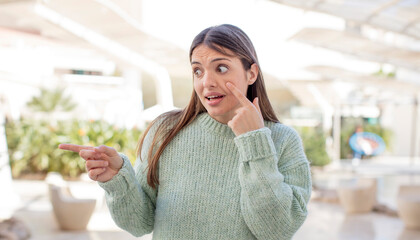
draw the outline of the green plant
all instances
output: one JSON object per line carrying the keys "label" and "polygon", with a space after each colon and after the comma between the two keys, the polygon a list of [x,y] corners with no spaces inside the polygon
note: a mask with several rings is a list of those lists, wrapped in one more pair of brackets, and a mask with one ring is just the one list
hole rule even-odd
{"label": "green plant", "polygon": [[372,75],[375,76],[389,78],[395,78],[396,76],[396,72],[395,70],[387,72],[384,71],[382,67],[380,67],[378,71],[373,73]]}
{"label": "green plant", "polygon": [[300,127],[296,128],[300,135],[302,139],[303,144],[305,153],[308,159],[312,166],[324,166],[330,163],[331,161],[326,151],[326,143],[325,145],[326,140],[325,135],[321,128],[307,127]]}
{"label": "green plant", "polygon": [[69,143],[92,146],[105,145],[113,147],[118,151],[127,155],[133,163],[136,157],[136,153],[137,141],[141,133],[139,129],[121,129],[102,121],[80,121],[75,119],[64,121],[59,121],[49,118],[49,113],[56,111],[70,111],[76,107],[71,98],[64,96],[62,89],[49,90],[42,87],[40,95],[32,98],[28,105],[34,112],[41,112],[44,116],[41,120],[27,119],[22,119],[18,121],[6,123],[6,135],[8,144],[8,148],[13,176],[18,177],[23,174],[32,173],[37,173],[44,174],[51,171],[60,172],[63,176],[76,177],[85,171],[84,160],[80,158],[78,154],[58,149],[59,143]]}
{"label": "green plant", "polygon": [[121,129],[102,121],[80,121],[76,120],[64,121],[59,121],[54,124],[44,120],[31,120],[26,119],[16,122],[8,122],[6,125],[6,133],[13,176],[18,177],[23,174],[32,173],[39,173],[44,174],[51,171],[59,172],[65,176],[72,177],[76,177],[85,171],[84,160],[79,157],[77,153],[70,152],[61,150],[56,147],[61,143],[70,143],[93,146],[97,146],[102,144],[114,147],[118,151],[128,155],[133,162],[136,156],[136,144],[141,131],[137,129]]}
{"label": "green plant", "polygon": [[33,97],[29,103],[27,104],[29,108],[36,112],[44,112],[65,111],[70,111],[74,109],[76,105],[69,96],[64,96],[64,89],[57,88],[52,90],[44,88],[40,88],[40,95]]}

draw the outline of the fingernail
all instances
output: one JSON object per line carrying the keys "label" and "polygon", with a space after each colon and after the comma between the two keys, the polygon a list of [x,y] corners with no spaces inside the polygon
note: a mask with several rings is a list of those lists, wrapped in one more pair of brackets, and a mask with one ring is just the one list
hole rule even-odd
{"label": "fingernail", "polygon": [[229,82],[227,82],[226,85],[227,87],[231,87],[233,85]]}
{"label": "fingernail", "polygon": [[108,166],[108,162],[105,162],[104,165],[107,166]]}

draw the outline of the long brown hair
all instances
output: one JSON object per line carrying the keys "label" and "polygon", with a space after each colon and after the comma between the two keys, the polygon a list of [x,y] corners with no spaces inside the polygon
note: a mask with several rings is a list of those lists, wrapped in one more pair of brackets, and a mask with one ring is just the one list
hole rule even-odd
{"label": "long brown hair", "polygon": [[[275,122],[279,122],[269,101],[266,91],[262,73],[253,44],[247,35],[239,28],[235,26],[227,24],[220,25],[208,28],[199,33],[194,39],[190,48],[189,55],[191,61],[192,54],[195,48],[203,44],[210,48],[223,54],[228,55],[225,50],[229,50],[240,59],[245,70],[249,70],[254,62],[258,67],[258,75],[256,81],[248,87],[247,94],[247,98],[252,102],[258,95],[261,112],[264,120]],[[148,151],[148,165],[147,182],[153,189],[159,184],[158,173],[158,162],[161,155],[166,147],[177,134],[181,130],[195,120],[198,115],[206,110],[199,99],[194,89],[188,106],[181,110],[175,110],[163,114],[151,122],[143,134],[138,144],[137,154],[141,157],[141,150],[146,136],[153,125],[159,122],[150,147]]]}

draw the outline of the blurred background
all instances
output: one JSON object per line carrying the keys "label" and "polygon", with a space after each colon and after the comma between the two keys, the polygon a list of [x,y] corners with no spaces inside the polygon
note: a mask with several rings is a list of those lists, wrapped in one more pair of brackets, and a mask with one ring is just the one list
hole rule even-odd
{"label": "blurred background", "polygon": [[[192,92],[192,77],[188,53],[193,38],[202,30],[210,26],[226,23],[236,25],[245,31],[254,43],[265,79],[269,97],[281,122],[294,128],[300,133],[308,159],[311,163],[314,189],[308,219],[296,235],[297,239],[420,239],[420,217],[406,216],[403,211],[416,215],[420,208],[420,143],[418,104],[420,85],[420,0],[215,0],[211,1],[197,0],[0,0],[0,192],[0,219],[4,220],[0,226],[0,237],[20,231],[19,239],[114,239],[119,236],[130,240],[130,235],[118,229],[112,221],[103,201],[103,193],[97,185],[86,178],[84,163],[76,154],[57,150],[57,144],[67,142],[93,146],[103,144],[114,147],[129,156],[134,164],[137,141],[148,122],[165,111],[186,107]],[[68,231],[60,219],[52,188],[58,181],[72,192],[68,197],[74,200],[94,200],[95,204],[85,226]],[[404,195],[403,187],[409,187],[408,196]],[[152,239],[150,234],[141,239]]]}

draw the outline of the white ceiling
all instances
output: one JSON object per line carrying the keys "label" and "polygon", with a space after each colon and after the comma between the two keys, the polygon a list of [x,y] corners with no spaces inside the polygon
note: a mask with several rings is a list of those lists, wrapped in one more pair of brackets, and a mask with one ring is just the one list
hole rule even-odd
{"label": "white ceiling", "polygon": [[79,0],[54,0],[38,1],[34,0],[6,1],[2,0],[0,3],[0,27],[18,30],[60,42],[75,45],[87,47],[97,47],[92,45],[73,32],[42,16],[36,9],[40,7],[59,15],[64,18],[77,23],[102,36],[136,53],[165,67],[171,75],[185,75],[190,73],[188,61],[188,53],[170,43],[149,35],[141,29],[138,19],[131,17],[115,5],[113,1]]}

